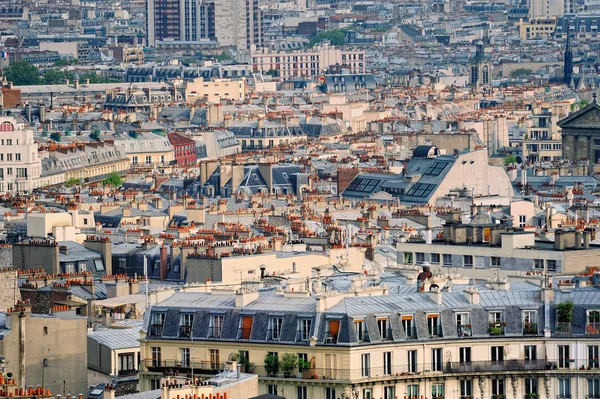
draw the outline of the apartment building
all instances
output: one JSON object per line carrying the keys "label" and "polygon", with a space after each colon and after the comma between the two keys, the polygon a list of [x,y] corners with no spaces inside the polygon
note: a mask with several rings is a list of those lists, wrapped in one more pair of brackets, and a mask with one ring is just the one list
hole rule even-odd
{"label": "apartment building", "polygon": [[310,49],[304,50],[293,50],[287,51],[253,47],[251,50],[251,64],[254,71],[264,73],[270,71],[275,71],[281,77],[285,78],[305,76],[315,76],[319,75],[329,68],[336,65],[348,70],[354,74],[361,74],[365,73],[365,69],[366,55],[364,50],[358,50],[344,49],[333,46],[328,42],[324,42]]}
{"label": "apartment building", "polygon": [[562,159],[562,139],[560,131],[557,125],[557,116],[548,109],[542,109],[542,112],[536,113],[532,115],[532,125],[528,127],[525,135],[523,139],[522,151],[523,159],[533,162],[548,162]]}
{"label": "apartment building", "polygon": [[434,240],[413,239],[397,243],[398,265],[419,265],[428,262],[433,271],[443,271],[460,270],[460,273],[472,278],[488,278],[492,272],[504,277],[520,272],[534,272],[560,274],[584,272],[587,266],[600,266],[597,260],[600,250],[600,246],[590,244],[592,231],[571,231],[555,230],[555,242],[535,239],[535,233],[516,228],[494,226],[490,224],[478,226],[446,223],[443,233]]}
{"label": "apartment building", "polygon": [[34,142],[34,131],[13,117],[0,117],[0,193],[30,191],[38,186],[41,172],[41,162],[38,152],[38,144]]}
{"label": "apartment building", "polygon": [[518,22],[519,32],[519,36],[521,40],[525,40],[540,39],[546,40],[553,36],[556,26],[556,18],[537,18],[529,21],[525,21],[522,19]]}
{"label": "apartment building", "polygon": [[175,158],[174,149],[167,137],[161,135],[148,132],[147,133],[131,132],[128,134],[117,134],[113,135],[114,144],[121,147],[129,159],[132,166],[136,167],[140,166],[169,165]]}
{"label": "apartment building", "polygon": [[[238,359],[246,370],[259,374],[259,393],[280,394],[290,399],[331,399],[353,394],[363,398],[462,398],[595,398],[599,396],[598,350],[600,343],[600,303],[597,296],[585,293],[598,288],[559,290],[532,288],[518,291],[455,285],[447,291],[393,293],[382,290],[353,288],[349,293],[311,293],[289,289],[284,292],[178,293],[152,308],[141,337],[143,368],[140,375],[141,391],[156,387],[165,372],[193,373],[197,375],[209,375],[223,369],[227,359]],[[350,283],[355,287],[360,285],[357,280]],[[594,275],[594,281],[600,281],[600,275]]]}

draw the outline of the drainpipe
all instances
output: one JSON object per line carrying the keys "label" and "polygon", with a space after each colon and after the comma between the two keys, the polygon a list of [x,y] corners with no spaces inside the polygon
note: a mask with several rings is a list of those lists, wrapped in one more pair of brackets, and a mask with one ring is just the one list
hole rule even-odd
{"label": "drainpipe", "polygon": [[19,314],[19,365],[21,381],[19,382],[20,386],[26,386],[25,373],[25,354],[26,356],[25,349],[25,321],[26,315],[22,310]]}

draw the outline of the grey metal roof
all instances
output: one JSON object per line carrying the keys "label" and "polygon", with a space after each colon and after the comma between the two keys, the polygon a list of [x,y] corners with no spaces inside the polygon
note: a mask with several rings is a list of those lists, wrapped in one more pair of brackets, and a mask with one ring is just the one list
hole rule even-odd
{"label": "grey metal roof", "polygon": [[136,325],[129,328],[107,329],[94,331],[88,334],[88,338],[112,350],[118,349],[139,348],[139,332],[143,326],[143,321],[139,320]]}

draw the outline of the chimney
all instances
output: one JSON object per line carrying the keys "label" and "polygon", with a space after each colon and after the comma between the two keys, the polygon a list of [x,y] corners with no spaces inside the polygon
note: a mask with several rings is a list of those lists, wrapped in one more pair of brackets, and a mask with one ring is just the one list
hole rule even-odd
{"label": "chimney", "polygon": [[588,230],[585,230],[583,233],[583,248],[585,249],[589,249],[591,234],[592,236],[592,232]]}
{"label": "chimney", "polygon": [[583,232],[581,231],[576,231],[575,234],[575,249],[582,249],[583,247],[583,242],[582,244],[583,238]]}
{"label": "chimney", "polygon": [[235,306],[238,307],[244,307],[248,305],[258,299],[259,295],[259,291],[249,291],[243,288],[236,292],[235,297]]}
{"label": "chimney", "polygon": [[473,286],[469,287],[467,287],[464,291],[465,297],[469,302],[470,304],[475,305],[479,305],[480,303],[480,294],[478,290],[478,289]]}
{"label": "chimney", "polygon": [[79,80],[74,80],[74,87],[77,91],[79,88]]}
{"label": "chimney", "polygon": [[565,249],[564,232],[565,231],[560,230],[556,230],[555,232],[555,236],[554,249],[557,250],[561,251]]}
{"label": "chimney", "polygon": [[167,278],[168,274],[168,249],[163,243],[160,249],[160,280],[163,281]]}
{"label": "chimney", "polygon": [[442,305],[443,299],[443,295],[439,288],[437,288],[437,289],[426,292],[430,299],[438,305]]}
{"label": "chimney", "polygon": [[41,104],[39,108],[39,118],[41,123],[47,122],[46,121],[46,106],[43,104]]}

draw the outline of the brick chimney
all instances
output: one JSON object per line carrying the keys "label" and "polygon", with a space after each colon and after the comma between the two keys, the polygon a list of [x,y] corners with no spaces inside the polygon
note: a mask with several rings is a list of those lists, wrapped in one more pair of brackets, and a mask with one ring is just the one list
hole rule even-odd
{"label": "brick chimney", "polygon": [[160,249],[160,280],[162,281],[166,279],[168,274],[168,250],[163,243]]}

